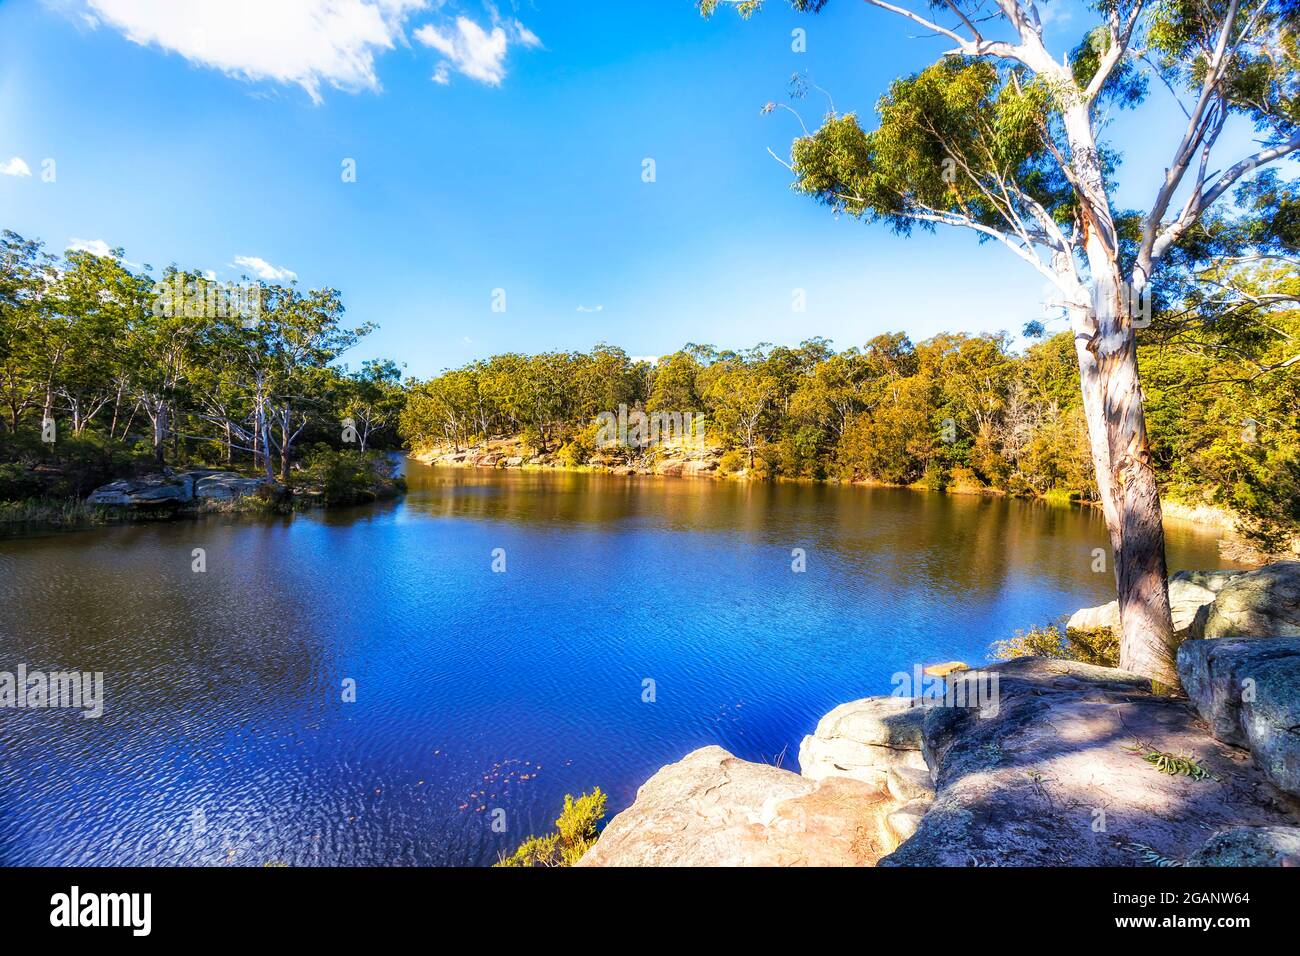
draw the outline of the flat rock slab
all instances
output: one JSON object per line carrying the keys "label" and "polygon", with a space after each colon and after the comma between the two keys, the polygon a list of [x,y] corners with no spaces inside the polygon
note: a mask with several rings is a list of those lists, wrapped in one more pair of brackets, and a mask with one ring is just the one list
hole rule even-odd
{"label": "flat rock slab", "polygon": [[86,503],[92,505],[123,507],[173,507],[193,502],[194,496],[194,478],[188,475],[154,475],[140,478],[116,481],[100,487],[88,496]]}
{"label": "flat rock slab", "polygon": [[[1148,680],[1119,671],[1072,662],[1024,658],[984,669],[999,676],[999,705],[995,712],[951,707],[926,708],[923,730],[926,755],[937,771],[935,800],[910,839],[879,863],[883,865],[1138,865],[1188,861],[1216,832],[1236,827],[1295,826],[1300,820],[1300,804],[1268,784],[1245,752],[1214,740],[1189,702],[1152,696]],[[1193,757],[1215,777],[1198,780],[1166,774],[1142,757],[1151,750]]]}
{"label": "flat rock slab", "polygon": [[817,782],[774,766],[743,761],[716,745],[694,751],[678,762],[663,767],[639,789],[633,805],[613,818],[578,866],[840,866],[873,864],[883,851],[879,836],[881,814],[893,807],[883,790],[842,776]]}

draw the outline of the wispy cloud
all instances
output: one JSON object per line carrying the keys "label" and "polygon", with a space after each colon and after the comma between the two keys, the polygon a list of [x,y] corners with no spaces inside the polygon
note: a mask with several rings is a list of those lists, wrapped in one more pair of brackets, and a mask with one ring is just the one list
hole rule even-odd
{"label": "wispy cloud", "polygon": [[273,265],[261,257],[236,255],[234,259],[234,265],[249,269],[258,278],[269,281],[297,280],[297,274],[289,269]]}
{"label": "wispy cloud", "polygon": [[414,38],[420,43],[435,50],[445,58],[436,67],[432,78],[437,84],[448,85],[453,71],[491,86],[499,86],[506,75],[506,57],[511,42],[527,48],[536,48],[542,45],[540,38],[516,19],[503,24],[493,11],[492,25],[488,30],[463,14],[443,27],[427,24],[414,31]]}
{"label": "wispy cloud", "polygon": [[91,21],[111,25],[134,43],[176,53],[193,63],[218,70],[242,79],[297,84],[319,103],[322,84],[349,91],[381,88],[375,69],[375,56],[405,40],[403,24],[411,14],[428,6],[428,0],[85,0]]}
{"label": "wispy cloud", "polygon": [[19,177],[31,177],[31,171],[27,163],[20,157],[14,156],[0,166],[0,174]]}

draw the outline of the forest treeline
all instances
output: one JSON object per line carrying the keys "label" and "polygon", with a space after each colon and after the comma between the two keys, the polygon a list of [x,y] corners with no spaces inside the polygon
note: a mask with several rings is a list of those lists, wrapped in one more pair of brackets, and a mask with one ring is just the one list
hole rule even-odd
{"label": "forest treeline", "polygon": [[50,255],[40,242],[6,231],[0,235],[0,500],[84,495],[98,483],[158,466],[225,465],[288,479],[303,450],[318,443],[355,448],[394,446],[403,392],[399,368],[391,361],[371,360],[350,371],[340,360],[373,326],[346,327],[340,294],[333,289],[305,290],[262,282],[235,287],[219,283],[203,273],[167,267],[158,278],[123,261],[120,249],[109,255],[70,250],[62,256]]}
{"label": "forest treeline", "polygon": [[[723,448],[721,469],[751,476],[922,483],[934,488],[988,488],[1012,494],[1096,497],[1072,339],[1033,328],[1034,344],[1018,352],[1010,335],[941,334],[917,343],[900,331],[840,351],[819,337],[793,347],[762,345],[738,352],[691,344],[654,362],[634,361],[620,348],[600,344],[589,351],[499,355],[420,381],[404,381],[394,361],[369,360],[350,370],[344,356],[375,326],[346,324],[339,292],[262,283],[233,290],[197,272],[169,267],[157,278],[121,259],[78,250],[52,257],[38,241],[0,234],[0,500],[86,495],[96,484],[159,466],[222,465],[288,479],[309,446],[379,448],[471,445],[492,437],[519,436],[534,450],[573,465],[658,454],[658,449],[599,448],[597,416],[624,406],[633,411],[705,415],[708,442]],[[1234,272],[1235,297],[1228,307],[1209,290],[1177,311],[1164,308],[1142,335],[1139,351],[1158,476],[1166,494],[1225,507],[1247,517],[1248,530],[1274,550],[1285,545],[1300,523],[1300,314],[1294,307],[1300,283],[1290,262]],[[256,293],[255,315],[240,295]]]}
{"label": "forest treeline", "polygon": [[[1082,408],[1074,343],[1069,332],[1048,336],[1040,325],[1027,330],[1040,340],[1018,353],[1009,335],[942,334],[916,344],[904,333],[879,335],[862,346],[838,351],[825,339],[813,338],[795,347],[761,345],[739,352],[692,344],[651,364],[634,361],[621,349],[602,344],[586,353],[505,354],[478,361],[411,386],[399,428],[409,445],[463,447],[493,436],[520,435],[531,449],[575,465],[658,453],[651,450],[599,448],[594,416],[626,406],[652,413],[704,413],[710,440],[725,449],[722,471],[748,471],[750,476],[923,483],[933,488],[988,488],[1015,495],[1097,497]],[[1300,339],[1300,312],[1283,310],[1245,316],[1223,309],[1208,323],[1201,302],[1152,323],[1139,349],[1157,472],[1164,491],[1187,502],[1217,505],[1243,515],[1246,530],[1270,551],[1288,547],[1300,520],[1300,378],[1292,356]],[[1287,274],[1260,274],[1256,281],[1270,288],[1295,281]]]}

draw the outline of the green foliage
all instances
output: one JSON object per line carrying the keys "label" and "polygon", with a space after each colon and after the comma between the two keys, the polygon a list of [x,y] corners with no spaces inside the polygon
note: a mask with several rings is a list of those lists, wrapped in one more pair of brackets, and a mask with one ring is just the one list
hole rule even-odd
{"label": "green foliage", "polygon": [[511,856],[502,858],[496,865],[503,867],[566,867],[575,865],[597,840],[599,822],[605,816],[607,797],[597,786],[590,793],[581,795],[576,801],[571,795],[566,795],[563,810],[556,822],[556,831],[541,837],[533,836],[524,841]]}
{"label": "green foliage", "polygon": [[[373,360],[352,374],[336,362],[374,326],[344,327],[340,294],[332,289],[306,290],[263,283],[246,286],[248,300],[232,303],[228,290],[198,273],[169,268],[157,279],[127,264],[120,249],[104,256],[73,250],[58,258],[46,253],[41,243],[7,231],[0,235],[0,465],[0,498],[83,496],[99,483],[168,465],[219,464],[288,476],[300,444],[343,441],[344,421],[352,421],[361,448],[390,445],[404,395],[395,363]],[[42,440],[47,420],[54,428],[54,441]],[[259,308],[244,307],[256,297]]]}
{"label": "green foliage", "polygon": [[1137,744],[1123,748],[1138,755],[1161,772],[1173,776],[1185,776],[1196,782],[1207,779],[1218,780],[1219,778],[1201,765],[1197,757],[1181,754],[1174,754],[1160,751],[1143,744]]}
{"label": "green foliage", "polygon": [[588,464],[597,453],[598,445],[599,425],[594,421],[584,427],[577,429],[567,443],[562,446],[559,452],[559,456],[562,462],[570,467],[576,467]]}
{"label": "green foliage", "polygon": [[326,505],[340,505],[364,503],[395,494],[404,486],[402,479],[394,477],[392,461],[385,454],[373,451],[365,452],[350,449],[338,451],[322,443],[311,448],[305,457],[301,480],[307,487],[318,489]]}
{"label": "green foliage", "polygon": [[1117,667],[1119,660],[1119,639],[1107,628],[1088,630],[1070,629],[1064,633],[1055,625],[1046,625],[1016,632],[1014,637],[994,642],[990,652],[994,659],[1009,660],[1027,656],[1072,661],[1108,667]]}

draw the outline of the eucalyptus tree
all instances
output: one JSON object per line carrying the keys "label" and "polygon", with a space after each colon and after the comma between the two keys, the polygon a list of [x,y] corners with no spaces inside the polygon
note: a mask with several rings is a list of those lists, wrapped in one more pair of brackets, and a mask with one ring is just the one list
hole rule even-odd
{"label": "eucalyptus tree", "polygon": [[349,375],[341,383],[343,394],[343,414],[354,421],[360,451],[365,452],[375,431],[396,422],[402,406],[401,369],[395,361],[386,359],[371,359],[364,362],[359,370]]}
{"label": "eucalyptus tree", "polygon": [[262,288],[262,304],[248,365],[255,370],[255,419],[268,475],[272,475],[271,449],[278,453],[280,480],[288,482],[294,446],[312,420],[320,418],[326,406],[325,397],[337,373],[330,365],[376,326],[367,322],[352,330],[341,325],[344,308],[338,290],[322,289],[300,293],[296,288],[268,284]]}
{"label": "eucalyptus tree", "polygon": [[39,385],[33,373],[43,296],[55,277],[54,259],[47,254],[39,240],[29,240],[6,229],[0,236],[0,400],[4,407],[6,425],[11,433],[18,432],[24,416],[38,399]]}
{"label": "eucalyptus tree", "polygon": [[[1209,255],[1232,255],[1222,223],[1241,213],[1223,199],[1261,168],[1300,149],[1297,30],[1300,8],[1293,0],[1092,0],[1093,25],[1070,51],[1047,48],[1041,0],[866,0],[870,4],[952,45],[932,66],[894,81],[879,103],[876,128],[865,131],[856,115],[831,112],[816,131],[793,142],[790,164],[797,188],[840,212],[889,225],[900,233],[942,225],[963,228],[1004,246],[1053,286],[1073,332],[1092,459],[1111,542],[1122,621],[1121,666],[1168,684],[1176,684],[1161,513],[1139,378],[1135,330],[1166,277]],[[1151,77],[1176,98],[1186,123],[1165,147],[1168,165],[1152,184],[1146,208],[1135,212],[1117,207],[1115,196],[1116,149],[1103,138],[1105,108],[1140,106]],[[1228,155],[1228,123],[1254,126],[1256,145]],[[792,0],[798,10],[818,12],[827,0]],[[746,17],[762,6],[762,0],[733,4]],[[720,0],[699,0],[703,14],[713,14]],[[1276,206],[1251,213],[1272,216]]]}

